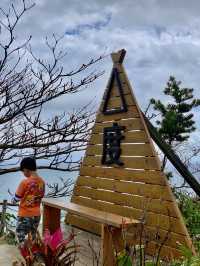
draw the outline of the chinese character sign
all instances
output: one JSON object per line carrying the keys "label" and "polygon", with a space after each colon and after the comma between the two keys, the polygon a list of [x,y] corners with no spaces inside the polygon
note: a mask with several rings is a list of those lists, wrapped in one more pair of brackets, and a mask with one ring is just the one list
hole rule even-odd
{"label": "chinese character sign", "polygon": [[102,164],[110,165],[112,164],[116,164],[120,166],[124,164],[123,163],[120,158],[121,152],[121,140],[125,139],[124,138],[123,134],[122,136],[122,131],[126,130],[124,126],[120,126],[116,123],[113,123],[113,126],[111,127],[104,128],[103,143],[103,149]]}

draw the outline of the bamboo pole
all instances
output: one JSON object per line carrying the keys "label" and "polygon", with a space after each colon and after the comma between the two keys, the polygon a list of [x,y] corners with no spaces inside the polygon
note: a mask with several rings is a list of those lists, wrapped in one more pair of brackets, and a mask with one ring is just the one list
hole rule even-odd
{"label": "bamboo pole", "polygon": [[194,191],[200,198],[200,185],[199,183],[188,169],[182,162],[175,152],[173,150],[160,136],[156,129],[143,113],[143,117],[149,130],[150,134],[152,138],[158,146],[167,157],[172,164]]}

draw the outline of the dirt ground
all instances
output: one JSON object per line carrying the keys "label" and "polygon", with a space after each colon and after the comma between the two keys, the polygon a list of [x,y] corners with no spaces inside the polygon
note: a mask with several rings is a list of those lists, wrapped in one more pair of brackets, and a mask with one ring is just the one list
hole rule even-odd
{"label": "dirt ground", "polygon": [[3,266],[12,266],[12,262],[18,259],[19,257],[20,259],[20,255],[17,248],[15,246],[6,244],[6,242],[2,240],[0,240],[0,265]]}
{"label": "dirt ground", "polygon": [[[76,260],[75,266],[94,266],[98,265],[97,260],[98,262],[100,251],[100,237],[91,234],[80,230],[75,229],[75,233],[76,235],[75,240],[76,244],[80,245],[79,250],[77,257],[77,262]],[[0,266],[12,266],[13,261],[16,261],[20,256],[19,252],[16,246],[6,244],[4,240],[0,240]],[[64,228],[65,234],[66,236],[70,233],[71,229],[70,227],[66,226]]]}

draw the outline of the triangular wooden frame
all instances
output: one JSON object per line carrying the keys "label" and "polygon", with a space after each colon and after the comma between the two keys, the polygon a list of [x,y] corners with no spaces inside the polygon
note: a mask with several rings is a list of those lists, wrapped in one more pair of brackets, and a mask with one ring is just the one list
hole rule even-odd
{"label": "triangular wooden frame", "polygon": [[[120,80],[123,85],[123,91],[127,106],[127,112],[108,114],[105,115],[102,111],[105,97],[104,97],[97,116],[80,170],[80,174],[77,180],[72,197],[71,201],[86,206],[136,219],[143,219],[145,233],[150,239],[147,252],[151,255],[160,252],[160,256],[164,259],[168,259],[181,256],[177,243],[178,242],[190,248],[195,252],[193,246],[174,196],[172,192],[166,176],[161,171],[161,164],[143,116],[141,112],[122,64],[125,53],[123,49],[117,53],[111,54],[114,65],[112,66],[118,70]],[[115,122],[125,127],[124,134],[125,137],[122,141],[122,158],[124,165],[115,165],[107,166],[102,164],[103,138],[104,128],[112,126]],[[100,225],[91,221],[69,214],[66,220],[69,223],[85,230],[99,234],[101,233]],[[119,96],[114,93],[110,99],[113,105],[119,102]],[[131,240],[133,242],[133,234]]]}
{"label": "triangular wooden frame", "polygon": [[[119,74],[117,68],[113,68],[110,81],[107,92],[106,92],[104,105],[103,106],[102,111],[104,115],[108,115],[117,113],[126,112],[127,112],[127,106],[123,91],[123,88],[121,82],[119,78]],[[113,87],[113,83],[115,79],[117,82],[117,87],[119,92],[120,100],[121,98],[122,107],[113,109],[111,110],[107,110],[109,101],[111,95],[111,91]]]}

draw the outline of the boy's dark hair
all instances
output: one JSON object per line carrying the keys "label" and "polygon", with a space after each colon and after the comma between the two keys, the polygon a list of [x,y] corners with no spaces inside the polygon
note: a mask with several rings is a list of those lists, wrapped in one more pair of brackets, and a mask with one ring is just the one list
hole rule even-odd
{"label": "boy's dark hair", "polygon": [[35,159],[30,157],[27,157],[23,159],[22,160],[20,164],[20,170],[23,171],[23,169],[27,169],[33,171],[35,171],[37,168],[36,164],[36,160]]}

